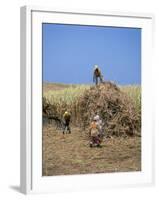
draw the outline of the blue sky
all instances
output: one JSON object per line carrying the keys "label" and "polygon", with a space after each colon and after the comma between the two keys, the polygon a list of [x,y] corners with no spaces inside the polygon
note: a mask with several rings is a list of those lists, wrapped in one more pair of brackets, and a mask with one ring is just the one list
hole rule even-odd
{"label": "blue sky", "polygon": [[141,29],[135,28],[106,27],[96,26],[68,25],[60,24],[42,24],[43,36],[43,82],[54,82],[79,84],[84,83],[92,83],[92,76],[94,65],[97,64],[101,70],[105,80],[109,80],[121,85],[136,84],[141,84]]}

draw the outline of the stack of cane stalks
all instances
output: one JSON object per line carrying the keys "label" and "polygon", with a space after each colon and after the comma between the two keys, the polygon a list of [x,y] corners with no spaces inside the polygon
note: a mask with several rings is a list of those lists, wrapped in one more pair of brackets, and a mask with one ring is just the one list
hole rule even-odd
{"label": "stack of cane stalks", "polygon": [[[103,122],[103,129],[107,136],[132,136],[141,132],[141,108],[140,99],[136,103],[127,92],[126,92],[115,84],[110,82],[105,82],[96,86],[92,86],[84,88],[79,92],[80,90],[76,88],[78,95],[75,96],[73,90],[70,94],[73,94],[73,98],[71,95],[68,99],[72,99],[66,101],[66,97],[65,99],[63,94],[61,99],[60,93],[57,95],[53,95],[49,98],[43,97],[43,116],[54,116],[62,120],[62,114],[68,109],[72,116],[71,119],[72,125],[77,126],[82,129],[87,130],[94,116],[97,114],[99,115]],[[69,88],[67,91],[67,96],[69,96]],[[62,94],[65,93],[62,90]],[[139,105],[136,104],[139,102]]]}
{"label": "stack of cane stalks", "polygon": [[78,112],[80,116],[78,118],[81,124],[81,125],[84,129],[87,128],[95,115],[98,114],[101,118],[103,122],[104,129],[107,135],[111,136],[116,135],[114,136],[128,135],[133,136],[131,135],[139,134],[141,130],[141,112],[138,112],[133,101],[126,93],[122,92],[120,88],[116,85],[110,82],[105,82],[105,83],[97,85],[98,86],[92,86],[91,88],[84,92],[84,93],[78,100]]}

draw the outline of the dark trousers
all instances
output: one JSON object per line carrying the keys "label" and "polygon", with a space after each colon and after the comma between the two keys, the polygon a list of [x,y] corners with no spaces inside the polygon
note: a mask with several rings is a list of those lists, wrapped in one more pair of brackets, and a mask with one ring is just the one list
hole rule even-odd
{"label": "dark trousers", "polygon": [[99,80],[102,84],[103,80],[102,76],[96,76],[95,79],[95,83],[97,86],[98,82],[98,78]]}
{"label": "dark trousers", "polygon": [[71,132],[71,130],[69,124],[70,124],[70,120],[65,120],[64,123],[63,130],[63,134],[64,134],[66,130],[67,133],[67,130],[70,134]]}
{"label": "dark trousers", "polygon": [[101,142],[100,138],[98,137],[100,136],[92,136],[91,139],[92,144],[97,144],[98,146]]}

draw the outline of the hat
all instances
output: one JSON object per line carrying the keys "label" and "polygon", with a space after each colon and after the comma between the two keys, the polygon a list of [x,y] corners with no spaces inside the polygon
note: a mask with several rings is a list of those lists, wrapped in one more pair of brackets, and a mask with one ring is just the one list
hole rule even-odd
{"label": "hat", "polygon": [[94,69],[97,69],[98,67],[98,65],[94,65]]}
{"label": "hat", "polygon": [[95,121],[98,121],[100,119],[99,115],[96,115],[94,118]]}

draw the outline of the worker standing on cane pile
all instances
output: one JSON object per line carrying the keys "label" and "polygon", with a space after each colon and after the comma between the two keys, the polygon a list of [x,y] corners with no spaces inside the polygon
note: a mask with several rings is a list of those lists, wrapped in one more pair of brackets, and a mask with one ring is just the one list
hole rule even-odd
{"label": "worker standing on cane pile", "polygon": [[98,66],[99,65],[95,65],[94,67],[93,76],[93,83],[94,81],[97,86],[98,84],[98,78],[100,82],[103,83],[103,77],[101,71]]}
{"label": "worker standing on cane pile", "polygon": [[68,130],[70,134],[71,132],[70,125],[71,115],[68,111],[64,111],[66,112],[63,114],[63,120],[64,124],[62,125],[64,125],[63,129],[63,133],[64,135],[66,130],[66,134]]}

